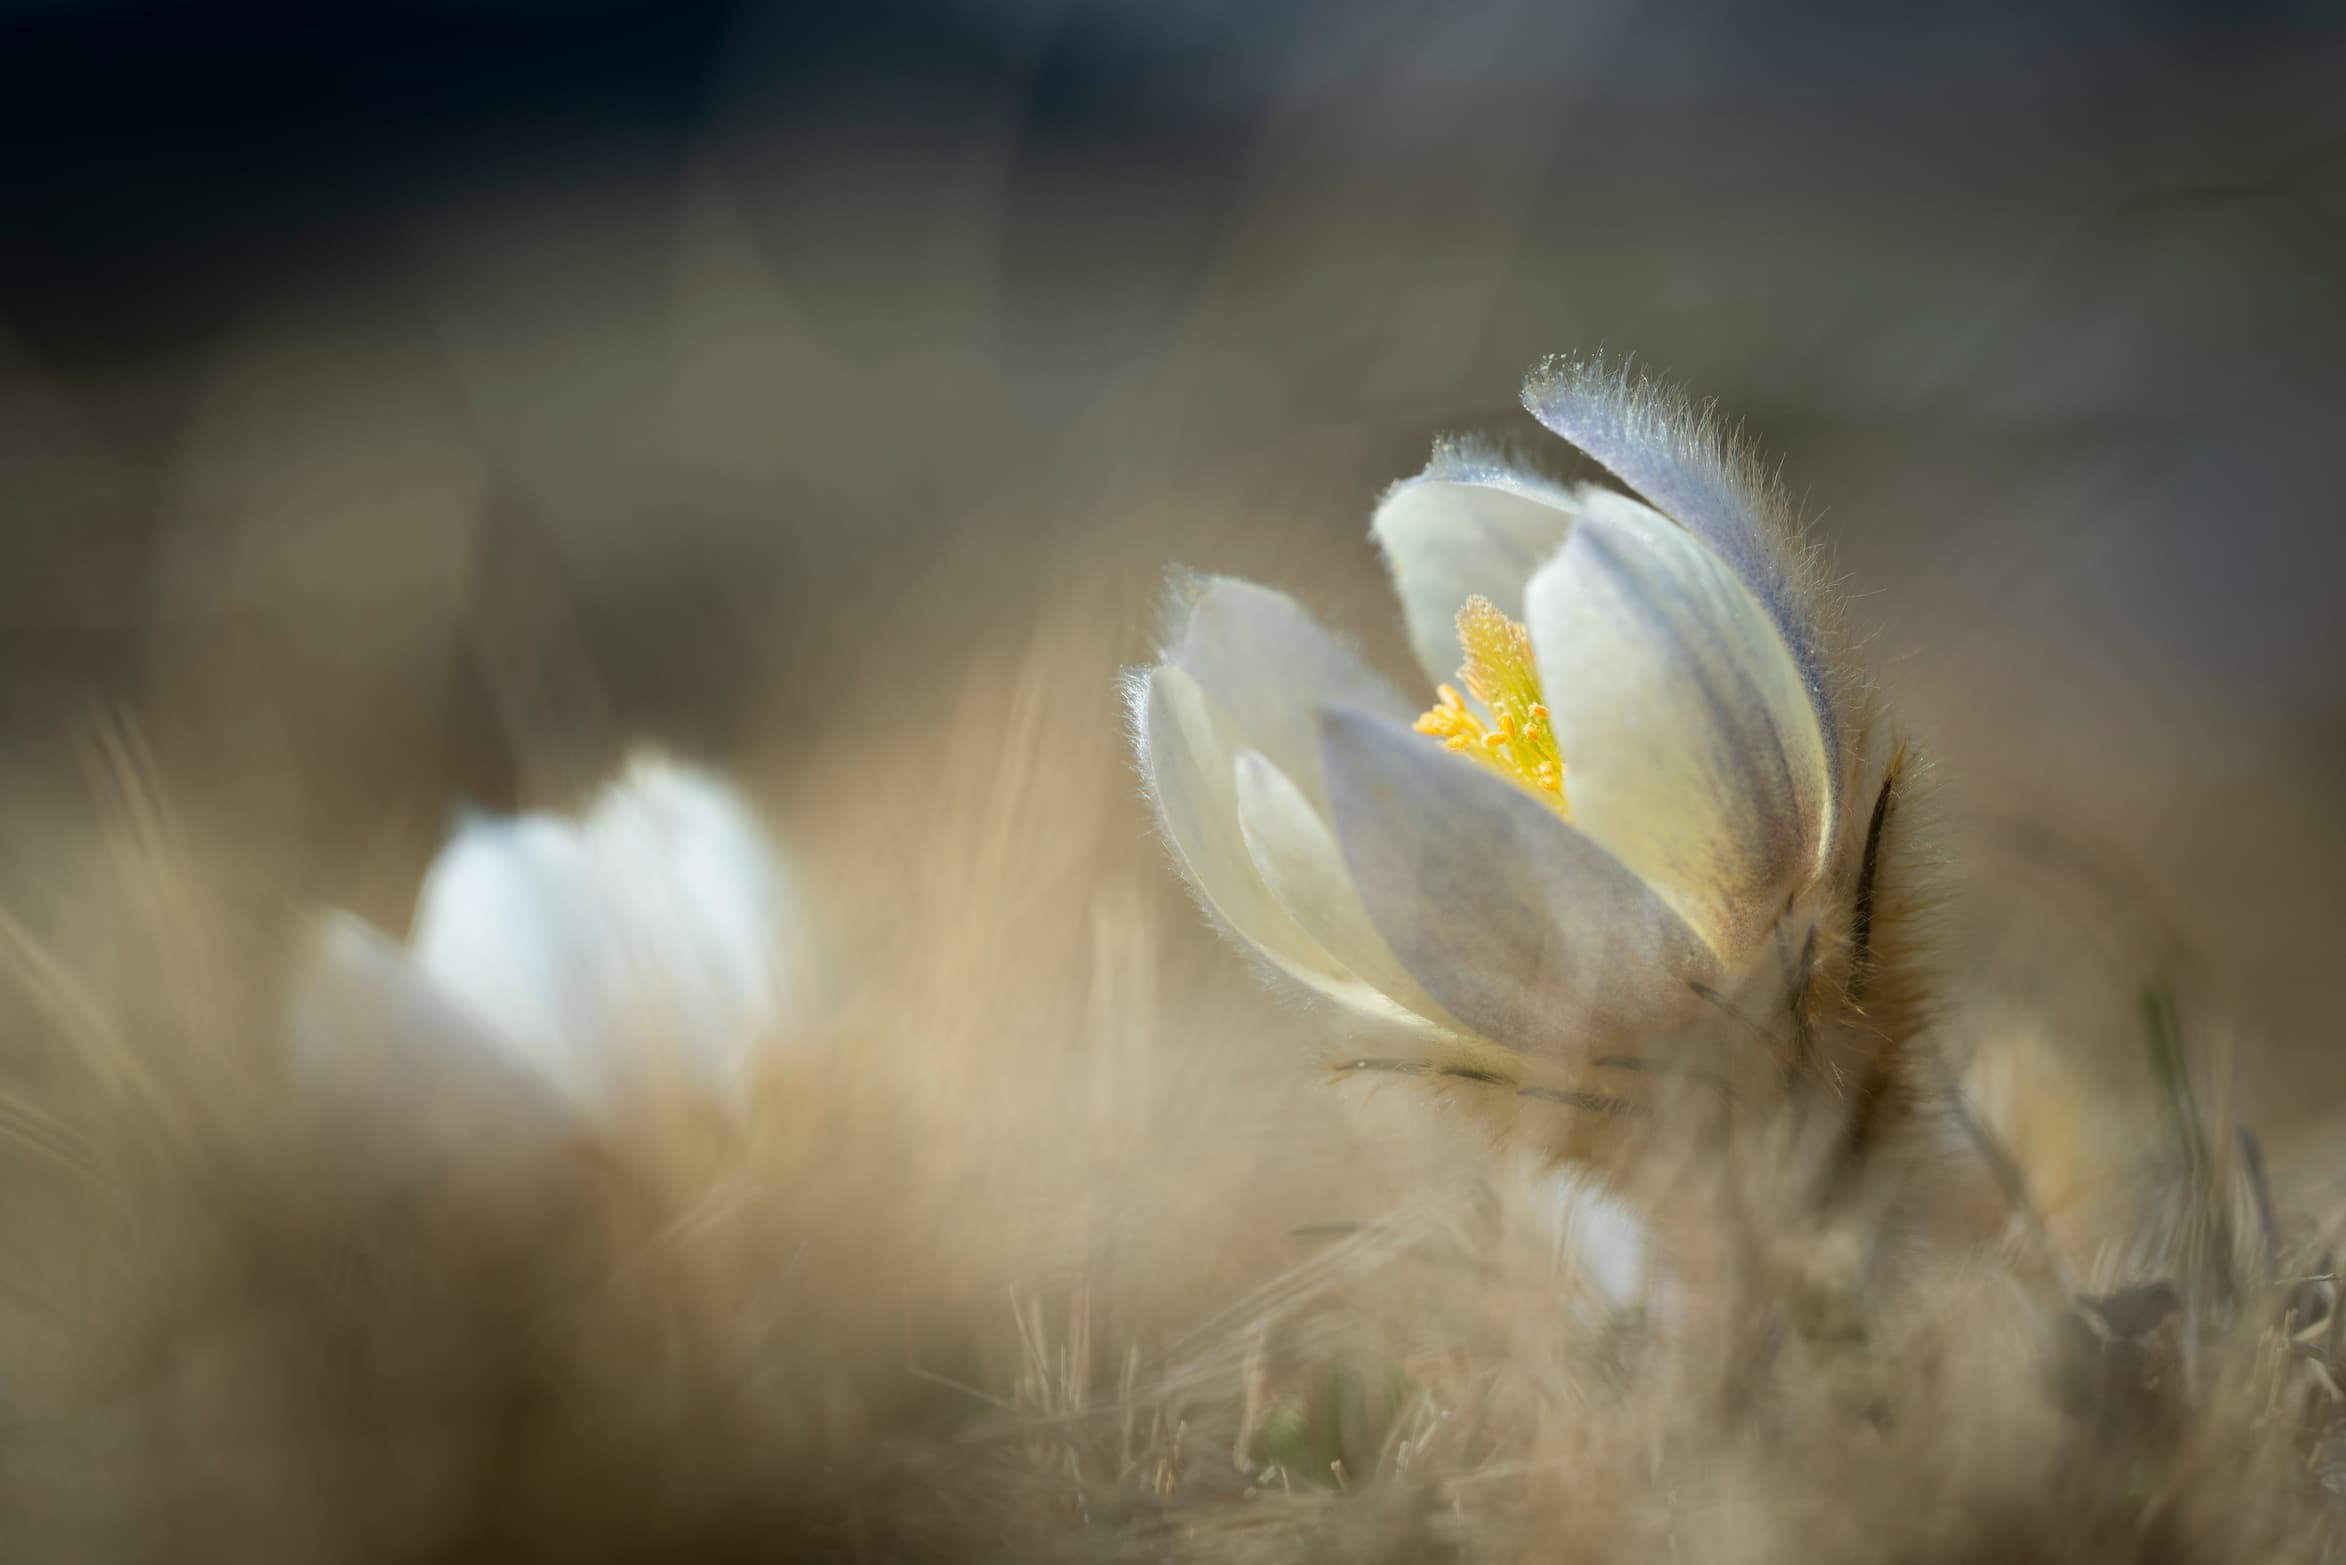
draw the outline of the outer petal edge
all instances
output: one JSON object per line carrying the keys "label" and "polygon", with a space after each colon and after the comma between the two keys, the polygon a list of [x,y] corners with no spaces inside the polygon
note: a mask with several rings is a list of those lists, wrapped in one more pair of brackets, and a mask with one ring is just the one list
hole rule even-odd
{"label": "outer petal edge", "polygon": [[1311,990],[1381,1022],[1422,1028],[1431,1025],[1345,967],[1283,908],[1265,884],[1244,841],[1237,798],[1236,755],[1242,739],[1191,677],[1178,667],[1159,665],[1128,682],[1134,750],[1164,839],[1179,871],[1211,922],[1282,973]]}
{"label": "outer petal edge", "polygon": [[1837,778],[1839,737],[1822,634],[1810,612],[1790,555],[1800,545],[1771,513],[1781,507],[1774,488],[1707,414],[1692,410],[1681,397],[1631,376],[1628,364],[1609,365],[1601,354],[1591,360],[1551,357],[1528,376],[1521,397],[1528,412],[1670,518],[1705,540],[1741,577],[1765,607],[1797,663],[1825,742],[1829,773]]}
{"label": "outer petal edge", "polygon": [[1592,504],[1570,542],[1535,578],[1528,592],[1531,634],[1554,728],[1565,756],[1568,796],[1585,831],[1646,879],[1732,966],[1771,923],[1781,902],[1817,873],[1831,836],[1831,784],[1824,741],[1796,664],[1763,608],[1728,565],[1700,539],[1636,501],[1612,495]]}

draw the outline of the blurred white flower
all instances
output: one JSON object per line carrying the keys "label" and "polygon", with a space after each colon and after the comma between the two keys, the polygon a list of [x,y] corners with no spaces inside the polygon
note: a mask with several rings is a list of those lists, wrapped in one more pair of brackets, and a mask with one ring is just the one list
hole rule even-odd
{"label": "blurred white flower", "polygon": [[1374,518],[1431,699],[1401,695],[1279,592],[1228,578],[1189,583],[1164,658],[1131,686],[1136,745],[1163,827],[1186,876],[1212,915],[1297,981],[1375,1018],[1443,1037],[1489,1040],[1527,1053],[1575,1055],[1683,1005],[1694,985],[1729,986],[1754,967],[1787,906],[1820,879],[1836,832],[1838,741],[1812,622],[1755,488],[1714,436],[1598,365],[1545,368],[1524,391],[1529,410],[1641,496],[1556,484],[1460,447],[1439,447],[1426,472],[1389,490]]}
{"label": "blurred white flower", "polygon": [[[293,994],[292,1028],[299,1062],[312,1084],[348,1079],[354,1067],[378,1091],[385,1075],[411,1071],[470,1080],[470,1097],[503,1102],[551,1123],[613,1109],[657,1072],[691,1078],[719,1099],[738,1099],[755,1051],[805,1022],[813,991],[810,933],[769,841],[743,803],[718,780],[662,758],[637,758],[576,821],[543,814],[467,819],[429,870],[406,947],[346,914],[326,918]],[[448,1112],[478,1116],[488,1108],[442,1105]]]}
{"label": "blurred white flower", "polygon": [[1542,1250],[1581,1297],[1607,1315],[1668,1303],[1676,1283],[1656,1253],[1656,1238],[1648,1223],[1629,1206],[1582,1171],[1565,1165],[1520,1173],[1524,1235]]}

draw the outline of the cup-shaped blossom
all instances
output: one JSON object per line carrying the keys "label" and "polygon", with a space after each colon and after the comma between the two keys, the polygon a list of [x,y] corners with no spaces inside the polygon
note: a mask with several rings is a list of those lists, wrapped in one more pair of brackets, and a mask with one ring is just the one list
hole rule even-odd
{"label": "cup-shaped blossom", "polygon": [[1741,461],[1703,424],[1599,365],[1546,368],[1526,386],[1529,410],[1631,490],[1553,482],[1464,445],[1439,446],[1427,470],[1387,491],[1371,525],[1389,566],[1424,683],[1405,695],[1279,591],[1227,578],[1185,582],[1161,660],[1131,681],[1134,736],[1144,774],[1178,865],[1210,914],[1294,981],[1383,1022],[1532,1055],[1584,1060],[1738,986],[1749,973],[1803,959],[1785,948],[1788,914],[1828,885],[1847,891],[1852,834],[1840,829],[1844,733],[1799,550]]}
{"label": "cup-shaped blossom", "polygon": [[605,787],[582,815],[475,816],[463,821],[425,876],[412,935],[403,945],[346,913],[322,918],[291,996],[290,1028],[299,1078],[331,1111],[363,1104],[368,1136],[393,1144],[386,1161],[412,1161],[415,1150],[476,1156],[484,1149],[455,1143],[506,1142],[509,1153],[626,1109],[655,1079],[691,1083],[720,1102],[739,1103],[757,1050],[806,1024],[814,997],[809,926],[769,839],[737,796],[713,776],[646,754]]}

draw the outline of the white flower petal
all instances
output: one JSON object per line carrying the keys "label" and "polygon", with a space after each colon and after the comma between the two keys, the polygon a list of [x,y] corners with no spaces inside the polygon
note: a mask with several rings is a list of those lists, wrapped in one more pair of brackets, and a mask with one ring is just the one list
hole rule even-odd
{"label": "white flower petal", "polygon": [[761,834],[740,804],[720,785],[662,761],[641,761],[610,786],[582,825],[543,815],[475,820],[462,827],[426,876],[412,946],[420,969],[471,1011],[520,1064],[585,1107],[606,1105],[623,1080],[672,1055],[714,1087],[734,1088],[749,1051],[793,1020],[805,1000],[807,935]]}
{"label": "white flower petal", "polygon": [[1829,770],[1838,745],[1817,631],[1805,612],[1783,542],[1766,514],[1766,486],[1705,416],[1689,408],[1676,396],[1630,378],[1626,365],[1608,366],[1601,356],[1592,361],[1551,360],[1526,379],[1522,403],[1541,423],[1589,456],[1649,503],[1705,541],[1758,598],[1797,665],[1825,744]]}
{"label": "white flower petal", "polygon": [[318,921],[292,979],[287,1010],[292,1078],[336,1147],[336,1165],[384,1196],[463,1169],[496,1177],[516,1171],[554,1144],[569,1126],[568,1115],[550,1089],[511,1060],[506,1045],[412,964],[406,951],[355,917],[331,913]]}
{"label": "white flower petal", "polygon": [[1824,740],[1801,672],[1766,611],[1724,559],[1693,534],[1635,500],[1593,494],[1569,542],[1527,589],[1529,624],[1545,699],[1566,764],[1566,792],[1577,824],[1643,878],[1732,966],[1765,933],[1787,899],[1814,874],[1829,833],[1830,789]]}
{"label": "white flower petal", "polygon": [[1240,737],[1234,725],[1182,669],[1168,666],[1152,670],[1134,693],[1134,719],[1141,762],[1163,829],[1194,892],[1221,923],[1285,973],[1313,989],[1383,1020],[1408,1019],[1403,1008],[1349,969],[1297,922],[1265,883],[1248,848],[1240,821],[1236,760]]}
{"label": "white flower petal", "polygon": [[1493,1041],[1532,1051],[1571,1054],[1681,1007],[1690,981],[1711,971],[1698,940],[1637,876],[1532,794],[1400,724],[1340,708],[1325,714],[1322,729],[1337,835],[1372,923],[1404,965],[1450,1012]]}
{"label": "white flower petal", "polygon": [[750,1045],[805,1022],[815,993],[814,936],[765,832],[736,795],[706,775],[651,756],[637,759],[604,794],[583,827],[605,895],[622,900],[628,937],[669,1004],[667,1017],[707,1078],[715,1081],[740,1068]]}
{"label": "white flower petal", "polygon": [[1325,813],[1326,797],[1316,733],[1316,714],[1323,705],[1343,704],[1404,718],[1418,711],[1283,593],[1232,578],[1202,578],[1191,583],[1187,616],[1179,627],[1168,656],[1231,722],[1247,747],[1260,751],[1300,787],[1315,810]]}
{"label": "white flower petal", "polygon": [[1579,1168],[1569,1166],[1542,1170],[1528,1177],[1531,1214],[1541,1239],[1552,1248],[1566,1274],[1589,1289],[1612,1311],[1628,1310],[1643,1302],[1655,1270],[1652,1235],[1643,1220]]}
{"label": "white flower petal", "polygon": [[611,1015],[602,958],[616,943],[584,843],[573,826],[545,815],[475,819],[463,823],[426,875],[410,945],[419,968],[494,1037],[514,1063],[578,1100],[597,1098],[607,1089],[619,1018]]}
{"label": "white flower petal", "polygon": [[1416,1014],[1453,1030],[1464,1031],[1401,965],[1371,923],[1333,833],[1292,781],[1258,752],[1244,751],[1237,756],[1235,774],[1238,815],[1246,847],[1267,889],[1283,910],[1341,965]]}
{"label": "white flower petal", "polygon": [[1384,551],[1403,609],[1412,645],[1432,684],[1453,680],[1463,659],[1455,620],[1468,597],[1482,595],[1511,619],[1523,620],[1525,584],[1564,541],[1577,510],[1576,498],[1562,487],[1459,448],[1439,446],[1424,473],[1388,489],[1372,520],[1372,533]]}

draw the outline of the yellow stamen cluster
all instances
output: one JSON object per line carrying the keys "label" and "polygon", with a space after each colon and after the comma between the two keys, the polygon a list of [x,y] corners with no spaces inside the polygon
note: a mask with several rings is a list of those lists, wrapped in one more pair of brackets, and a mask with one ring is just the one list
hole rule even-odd
{"label": "yellow stamen cluster", "polygon": [[1449,748],[1469,755],[1564,808],[1564,762],[1542,697],[1529,631],[1480,595],[1469,598],[1456,619],[1464,660],[1458,677],[1489,717],[1486,723],[1451,684],[1438,687],[1439,703],[1416,720],[1417,731],[1442,739]]}

